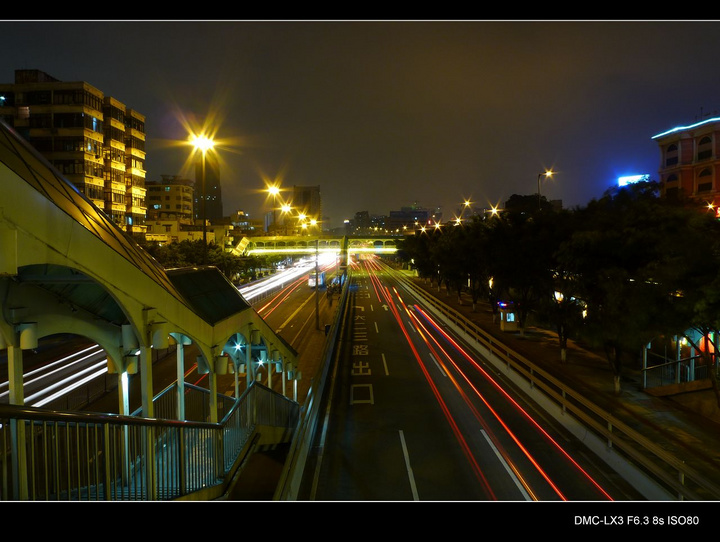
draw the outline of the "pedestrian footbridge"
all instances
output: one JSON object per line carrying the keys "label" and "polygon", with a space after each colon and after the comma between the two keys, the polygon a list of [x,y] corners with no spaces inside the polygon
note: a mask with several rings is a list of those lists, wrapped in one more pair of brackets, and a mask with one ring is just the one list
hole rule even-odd
{"label": "pedestrian footbridge", "polygon": [[240,255],[263,255],[274,254],[293,255],[336,254],[377,254],[382,255],[393,254],[397,252],[397,240],[403,237],[382,235],[371,236],[367,235],[351,235],[340,237],[327,234],[320,235],[304,235],[256,236],[242,239],[233,249],[233,253]]}
{"label": "pedestrian footbridge", "polygon": [[[257,446],[290,442],[299,417],[299,404],[253,381],[254,368],[261,360],[283,374],[296,362],[297,352],[273,331],[215,267],[165,270],[8,127],[0,124],[0,351],[7,361],[9,402],[0,406],[0,500],[146,499],[213,498],[224,490],[238,467]],[[41,339],[62,333],[81,335],[101,345],[107,354],[108,371],[118,377],[118,416],[44,410],[25,406],[23,352],[36,348]],[[178,367],[176,384],[160,396],[154,397],[152,351],[174,345]],[[197,389],[184,382],[184,355],[189,344],[195,347],[199,371],[208,374],[208,389]],[[228,397],[217,392],[217,376],[232,371],[246,374],[247,385],[242,397]],[[128,376],[138,373],[141,380],[142,408],[137,412],[129,412]]]}

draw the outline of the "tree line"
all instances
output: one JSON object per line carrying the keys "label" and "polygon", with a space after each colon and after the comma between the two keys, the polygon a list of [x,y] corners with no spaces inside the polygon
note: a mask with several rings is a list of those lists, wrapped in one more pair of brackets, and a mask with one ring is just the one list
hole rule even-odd
{"label": "tree line", "polygon": [[[643,346],[660,337],[684,336],[698,352],[705,352],[702,362],[714,367],[720,316],[720,222],[712,209],[686,199],[660,197],[657,183],[645,182],[612,189],[582,208],[555,210],[547,200],[531,196],[513,195],[497,215],[476,216],[460,226],[448,225],[408,237],[398,243],[398,255],[417,270],[419,276],[443,286],[453,295],[469,294],[474,310],[479,302],[489,302],[496,314],[499,300],[513,305],[521,335],[529,324],[553,328],[558,336],[561,363],[566,361],[567,339],[581,340],[604,352],[613,373],[615,391],[619,393],[622,365],[638,358]],[[709,372],[720,404],[714,369]]]}
{"label": "tree line", "polygon": [[208,243],[206,251],[203,250],[203,240],[185,240],[164,244],[146,244],[143,248],[152,256],[166,269],[189,267],[203,265],[204,260],[207,265],[216,267],[227,278],[237,286],[257,279],[262,272],[274,270],[279,262],[287,258],[280,255],[254,256],[237,256],[227,251],[221,246],[213,242]]}

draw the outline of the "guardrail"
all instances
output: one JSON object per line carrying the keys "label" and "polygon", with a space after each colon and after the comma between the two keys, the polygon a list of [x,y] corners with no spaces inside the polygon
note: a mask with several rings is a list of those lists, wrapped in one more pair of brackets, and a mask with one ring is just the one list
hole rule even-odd
{"label": "guardrail", "polygon": [[699,355],[688,359],[671,361],[656,365],[649,366],[643,369],[643,389],[651,388],[691,382],[702,380],[710,381],[710,373],[706,364],[698,364],[698,360],[702,359]]}
{"label": "guardrail", "polygon": [[[720,488],[703,474],[697,471],[622,421],[598,406],[525,358],[467,319],[461,314],[418,287],[402,273],[396,273],[400,280],[430,307],[433,312],[466,336],[469,343],[508,376],[524,383],[524,387],[536,400],[540,395],[547,400],[540,404],[592,448],[602,449],[599,455],[614,468],[630,478],[632,482],[652,500],[675,498],[679,500],[716,500],[720,498]],[[591,430],[596,439],[591,439],[586,430]],[[569,418],[570,413],[575,421]]]}
{"label": "guardrail", "polygon": [[302,407],[289,452],[274,495],[273,500],[288,501],[297,500],[300,490],[308,453],[314,441],[318,424],[318,418],[333,357],[336,353],[337,335],[346,316],[346,310],[350,279],[350,270],[348,270],[335,311],[335,315],[327,336],[322,356],[321,370],[308,391],[307,397]]}
{"label": "guardrail", "polygon": [[151,419],[96,413],[63,413],[43,409],[0,404],[0,500],[112,501],[117,500],[175,500],[216,486],[220,490],[228,483],[234,469],[247,449],[256,425],[276,425],[291,428],[297,424],[299,407],[296,403],[257,383],[253,383],[235,403],[220,423],[210,423]]}

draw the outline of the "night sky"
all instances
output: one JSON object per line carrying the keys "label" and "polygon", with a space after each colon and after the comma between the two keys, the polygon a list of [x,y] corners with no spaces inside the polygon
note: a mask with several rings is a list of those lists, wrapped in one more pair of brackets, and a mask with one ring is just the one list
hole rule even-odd
{"label": "night sky", "polygon": [[158,180],[162,174],[193,176],[186,163],[191,148],[179,144],[187,138],[187,126],[198,128],[211,119],[218,139],[225,215],[240,209],[259,219],[270,207],[263,192],[266,181],[278,180],[282,187],[320,185],[327,226],[337,226],[360,210],[382,215],[409,205],[440,207],[449,220],[468,198],[480,208],[502,203],[513,194],[536,194],[538,174],[551,166],[558,174],[542,186],[542,194],[573,208],[600,197],[621,175],[646,174],[656,180],[660,154],[652,135],[720,113],[720,22],[573,21],[10,21],[0,22],[0,82],[13,83],[15,69],[39,69],[63,81],[85,81],[146,116],[147,180]]}

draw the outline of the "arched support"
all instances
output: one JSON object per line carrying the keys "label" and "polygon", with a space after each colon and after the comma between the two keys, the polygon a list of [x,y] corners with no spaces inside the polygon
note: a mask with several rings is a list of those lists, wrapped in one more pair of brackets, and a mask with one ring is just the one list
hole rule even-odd
{"label": "arched support", "polygon": [[118,412],[122,415],[130,415],[129,392],[129,375],[136,374],[138,370],[139,362],[138,355],[129,355],[123,357],[122,367],[118,375]]}
{"label": "arched support", "polygon": [[141,345],[139,349],[140,353],[139,360],[139,367],[141,379],[142,418],[150,418],[154,417],[154,410],[153,399],[154,395],[153,390],[152,367],[152,348],[147,345]]}
{"label": "arched support", "polygon": [[177,344],[176,355],[176,395],[177,417],[180,421],[185,420],[185,364],[184,351],[185,347],[193,343],[189,336],[179,333],[172,333],[170,334]]}
{"label": "arched support", "polygon": [[213,346],[210,359],[212,362],[211,369],[209,375],[209,399],[210,423],[218,423],[218,398],[217,375],[216,358],[219,357],[215,354],[216,348]]}
{"label": "arched support", "polygon": [[210,422],[216,423],[218,418],[217,413],[218,408],[217,389],[217,375],[215,363],[217,357],[216,352],[217,348],[214,346],[208,349],[200,345],[200,349],[201,355],[197,356],[198,373],[208,375],[209,406],[210,414]]}
{"label": "arched support", "polygon": [[8,376],[9,384],[9,403],[13,405],[24,406],[23,376],[23,361],[22,350],[19,345],[9,344],[7,348]]}
{"label": "arched support", "polygon": [[[29,493],[28,489],[26,443],[26,426],[13,418],[10,422],[11,431],[12,463],[13,472],[18,473],[14,480],[13,492],[21,500],[27,500]],[[12,344],[7,344],[8,371],[9,385],[9,403],[16,405],[24,405],[22,346],[32,347],[31,342],[26,335],[24,342],[21,338],[21,333],[16,325]]]}
{"label": "arched support", "polygon": [[226,343],[223,350],[225,354],[227,354],[231,361],[231,369],[234,375],[234,396],[237,400],[240,396],[239,389],[239,378],[243,364],[243,355],[247,347],[248,342],[245,336],[240,333],[235,333]]}
{"label": "arched support", "polygon": [[252,323],[248,323],[248,331],[246,336],[250,338],[246,346],[245,351],[246,357],[245,361],[246,373],[246,385],[249,389],[249,387],[254,379],[254,375],[252,355],[252,345],[254,342],[253,337],[253,333],[257,331],[252,329]]}

